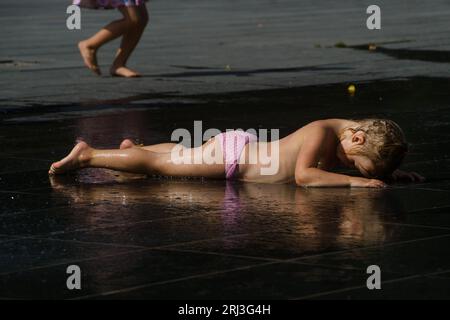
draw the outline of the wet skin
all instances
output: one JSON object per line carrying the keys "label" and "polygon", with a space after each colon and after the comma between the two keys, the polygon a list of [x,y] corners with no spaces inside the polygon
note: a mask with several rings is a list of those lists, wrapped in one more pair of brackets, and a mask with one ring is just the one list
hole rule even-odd
{"label": "wet skin", "polygon": [[[313,122],[282,139],[271,143],[259,142],[247,144],[241,155],[239,170],[236,178],[241,181],[265,183],[295,183],[300,186],[323,187],[386,187],[385,183],[376,179],[369,179],[373,174],[375,166],[368,158],[362,155],[355,155],[351,152],[355,147],[363,145],[366,140],[364,132],[348,129],[357,127],[358,123],[354,121],[341,119],[327,119]],[[224,178],[225,167],[222,161],[217,163],[217,159],[223,159],[222,150],[218,140],[213,138],[198,148],[183,148],[174,152],[175,143],[167,143],[144,147],[136,147],[122,148],[128,146],[126,141],[121,143],[121,149],[111,150],[100,150],[92,148],[84,142],[78,143],[66,158],[52,164],[48,174],[58,174],[87,167],[104,168],[133,173],[158,174],[178,177],[187,176],[191,177]],[[359,170],[366,178],[349,176],[330,172],[337,164],[342,164]],[[268,158],[278,164],[277,169],[269,174],[263,174],[266,165],[261,157],[260,148],[266,149]],[[258,160],[252,163],[249,159]]]}

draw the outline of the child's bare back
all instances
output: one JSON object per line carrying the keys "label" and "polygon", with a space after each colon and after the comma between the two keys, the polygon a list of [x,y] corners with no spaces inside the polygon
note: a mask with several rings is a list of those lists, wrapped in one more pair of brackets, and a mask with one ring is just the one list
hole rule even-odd
{"label": "child's bare back", "polygon": [[[330,170],[340,163],[336,155],[336,150],[339,140],[339,132],[344,128],[351,125],[356,125],[353,121],[338,119],[326,119],[312,122],[287,136],[277,141],[271,142],[256,142],[258,148],[252,148],[251,144],[246,146],[241,157],[241,167],[239,179],[245,181],[271,183],[287,183],[295,181],[295,175],[298,157],[305,140],[313,140],[312,143],[319,142],[321,147],[321,151],[316,165],[323,170]],[[256,153],[260,153],[259,147],[269,150],[267,155],[274,162],[278,154],[272,154],[271,150],[278,150],[279,171],[273,175],[260,175],[261,169],[268,166],[260,162],[256,165],[249,164],[244,158],[249,158],[249,153],[253,152],[255,158],[260,158]],[[279,146],[274,147],[275,143]]]}

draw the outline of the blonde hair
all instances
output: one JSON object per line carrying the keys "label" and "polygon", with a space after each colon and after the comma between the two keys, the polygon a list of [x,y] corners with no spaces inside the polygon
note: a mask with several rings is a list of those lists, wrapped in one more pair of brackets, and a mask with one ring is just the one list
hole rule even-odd
{"label": "blonde hair", "polygon": [[355,121],[360,125],[344,129],[344,131],[349,130],[355,133],[361,131],[365,133],[365,142],[360,146],[354,148],[351,152],[355,155],[362,155],[368,157],[373,163],[375,167],[375,176],[380,177],[384,177],[391,174],[395,169],[399,167],[405,156],[408,151],[408,146],[403,131],[394,121],[385,119],[364,119]]}

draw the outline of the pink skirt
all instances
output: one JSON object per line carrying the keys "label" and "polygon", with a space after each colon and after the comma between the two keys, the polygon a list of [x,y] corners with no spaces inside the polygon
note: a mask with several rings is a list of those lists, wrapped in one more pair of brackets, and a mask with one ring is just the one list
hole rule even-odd
{"label": "pink skirt", "polygon": [[139,6],[145,4],[143,3],[149,1],[147,0],[73,0],[73,4],[77,5],[81,7],[95,9],[111,9],[120,7],[125,6],[129,7],[130,6]]}

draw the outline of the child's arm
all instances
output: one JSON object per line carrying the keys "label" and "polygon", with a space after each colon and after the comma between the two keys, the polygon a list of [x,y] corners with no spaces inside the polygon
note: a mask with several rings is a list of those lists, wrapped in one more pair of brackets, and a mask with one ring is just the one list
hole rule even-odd
{"label": "child's arm", "polygon": [[298,186],[313,187],[383,187],[386,185],[382,181],[374,179],[368,179],[360,177],[354,177],[325,171],[317,168],[317,166],[322,150],[321,150],[328,133],[326,129],[318,127],[316,128],[312,128],[302,146],[297,159],[295,173],[295,181]]}

